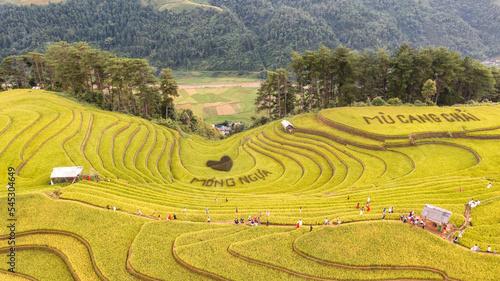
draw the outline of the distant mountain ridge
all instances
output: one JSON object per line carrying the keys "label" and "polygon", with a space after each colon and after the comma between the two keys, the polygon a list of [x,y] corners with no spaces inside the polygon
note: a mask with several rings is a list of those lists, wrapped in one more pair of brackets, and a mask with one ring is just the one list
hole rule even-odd
{"label": "distant mountain ridge", "polygon": [[[332,48],[342,45],[361,52],[373,52],[380,48],[391,50],[406,41],[415,48],[431,46],[442,46],[477,59],[484,59],[500,55],[500,7],[496,1],[488,0],[469,1],[465,0],[443,0],[437,1],[417,0],[199,0],[190,2],[207,6],[188,4],[189,8],[173,9],[185,1],[161,0],[142,1],[106,0],[70,0],[63,3],[53,3],[43,6],[19,6],[8,4],[0,6],[0,26],[5,27],[0,34],[0,58],[35,51],[43,52],[51,42],[65,41],[70,42],[85,41],[94,47],[108,50],[121,56],[148,59],[153,66],[181,69],[257,71],[286,66],[290,61],[290,51],[316,50],[322,45]],[[13,0],[7,2],[23,2]]]}

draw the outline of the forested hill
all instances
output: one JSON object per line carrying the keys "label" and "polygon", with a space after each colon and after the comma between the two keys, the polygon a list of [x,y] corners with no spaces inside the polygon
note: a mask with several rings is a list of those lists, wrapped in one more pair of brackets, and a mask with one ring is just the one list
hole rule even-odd
{"label": "forested hill", "polygon": [[43,6],[16,6],[8,4],[0,6],[0,59],[13,55],[21,55],[33,51],[43,52],[52,42],[65,41],[69,42],[86,41],[93,47],[111,51],[120,56],[148,59],[153,66],[181,69],[217,70],[246,70],[256,71],[286,66],[290,61],[290,51],[316,50],[322,45],[332,49],[341,44],[354,50],[372,52],[380,48],[391,50],[407,41],[412,47],[443,46],[478,59],[493,57],[500,54],[500,7],[490,0],[440,0],[436,1],[420,0],[216,0],[204,1],[223,10],[198,8],[176,12],[169,10],[159,11],[152,5],[144,5],[138,0],[70,0],[63,3],[54,3]]}

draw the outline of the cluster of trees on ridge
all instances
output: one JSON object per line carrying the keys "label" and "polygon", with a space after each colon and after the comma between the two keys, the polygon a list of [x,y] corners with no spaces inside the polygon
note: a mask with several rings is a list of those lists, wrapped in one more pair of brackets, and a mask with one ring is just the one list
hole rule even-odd
{"label": "cluster of trees on ridge", "polygon": [[153,68],[143,59],[119,58],[107,51],[93,49],[84,42],[70,44],[66,42],[60,42],[51,46],[45,54],[32,52],[22,56],[10,56],[2,60],[0,67],[0,90],[3,83],[10,85],[14,88],[30,88],[36,86],[43,89],[67,92],[79,100],[94,104],[106,110],[131,114],[152,120],[155,119],[157,123],[189,133],[195,133],[210,139],[221,139],[220,133],[188,109],[174,109],[173,98],[179,95],[177,84],[174,80],[170,68],[162,69],[159,73],[158,78],[154,75],[157,70]]}
{"label": "cluster of trees on ridge", "polygon": [[394,50],[391,54],[381,49],[374,55],[360,54],[342,46],[332,50],[323,46],[316,51],[307,51],[302,54],[292,51],[292,61],[289,65],[289,70],[281,68],[269,73],[268,78],[261,83],[255,103],[258,112],[265,111],[267,116],[256,122],[264,123],[268,120],[280,119],[289,114],[303,113],[331,107],[346,106],[361,102],[370,103],[374,100],[389,101],[394,104],[407,103],[417,103],[447,105],[487,100],[500,102],[500,69],[488,68],[467,56],[463,57],[442,47],[415,50],[410,45],[405,43]]}
{"label": "cluster of trees on ridge", "polygon": [[316,50],[322,45],[332,49],[342,45],[352,49],[373,54],[380,48],[391,50],[407,41],[413,48],[431,46],[442,46],[477,59],[491,58],[500,54],[500,7],[491,0],[451,0],[431,1],[407,0],[209,0],[210,4],[224,9],[199,8],[189,11],[177,12],[168,10],[160,11],[154,7],[160,0],[141,1],[137,0],[69,0],[63,3],[52,3],[43,6],[33,5],[28,6],[0,5],[0,24],[3,28],[0,38],[0,59],[13,55],[23,55],[29,52],[45,52],[48,46],[54,42],[87,42],[90,46],[111,52],[121,57],[140,58],[147,59],[151,65],[161,68],[171,67],[176,69],[250,71],[270,70],[287,66],[290,61],[290,51],[302,53],[308,50]]}

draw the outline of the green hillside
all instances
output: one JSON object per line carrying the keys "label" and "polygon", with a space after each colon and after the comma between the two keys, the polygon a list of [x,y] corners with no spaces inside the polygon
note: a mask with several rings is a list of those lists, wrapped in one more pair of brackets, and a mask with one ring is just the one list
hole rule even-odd
{"label": "green hillside", "polygon": [[[0,183],[15,183],[15,211],[10,214],[5,207],[12,196],[5,192],[0,195],[4,223],[9,218],[16,218],[16,274],[9,273],[10,264],[1,262],[0,279],[5,280],[176,280],[285,280],[305,279],[338,280],[392,280],[396,279],[437,280],[497,280],[500,256],[486,253],[487,246],[499,250],[500,154],[500,108],[495,106],[439,108],[389,107],[337,108],[290,118],[295,130],[293,134],[283,131],[278,121],[235,135],[222,141],[207,141],[195,135],[185,135],[137,117],[100,110],[73,102],[45,90],[12,90],[0,93]],[[446,232],[429,224],[424,229],[400,222],[400,216],[411,211],[420,214],[425,204],[432,204],[452,212]],[[52,167],[84,166],[83,174],[91,176],[91,180],[80,179],[74,183],[49,184]],[[3,227],[0,231],[0,252],[5,258],[9,251],[10,229]],[[418,123],[410,117],[426,116],[435,122]],[[450,241],[460,230],[464,233],[457,246]],[[207,161],[219,162],[225,171],[209,167]],[[248,216],[259,218],[260,226],[250,226]],[[466,203],[472,198],[482,203],[471,209]],[[357,204],[365,208],[368,197],[370,209],[360,214]],[[246,224],[234,225],[234,218],[242,218]],[[477,243],[482,253],[468,250]],[[387,212],[383,218],[383,210],[394,207],[394,213]],[[388,115],[399,122],[385,122]],[[295,227],[299,220],[303,221],[303,227]],[[387,116],[368,120],[363,117]],[[9,166],[16,170],[9,175]]]}
{"label": "green hillside", "polygon": [[342,45],[356,51],[374,53],[379,49],[393,50],[407,41],[414,49],[443,46],[462,55],[480,60],[500,56],[500,7],[493,0],[468,1],[464,0],[428,1],[408,0],[404,1],[342,0],[307,0],[295,1],[273,0],[201,0],[191,1],[169,0],[107,0],[103,1],[89,0],[63,2],[39,0],[5,0],[0,3],[29,4],[52,3],[48,5],[0,5],[0,26],[8,27],[0,37],[0,59],[13,55],[24,55],[31,51],[43,52],[54,42],[65,41],[70,43],[84,41],[96,48],[110,51],[118,56],[145,59],[159,68],[169,67],[173,69],[252,71],[271,70],[289,65],[291,51],[302,53],[308,50],[316,50],[323,45],[332,50]]}

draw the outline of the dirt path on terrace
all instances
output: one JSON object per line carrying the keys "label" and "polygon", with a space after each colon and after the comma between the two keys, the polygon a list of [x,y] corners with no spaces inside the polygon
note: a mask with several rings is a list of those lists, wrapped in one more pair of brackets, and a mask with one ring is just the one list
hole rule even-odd
{"label": "dirt path on terrace", "polygon": [[254,88],[260,87],[260,82],[249,82],[247,83],[233,83],[215,84],[211,84],[191,85],[188,84],[184,85],[178,85],[178,88],[181,89],[203,88],[211,88],[230,87],[239,87]]}

